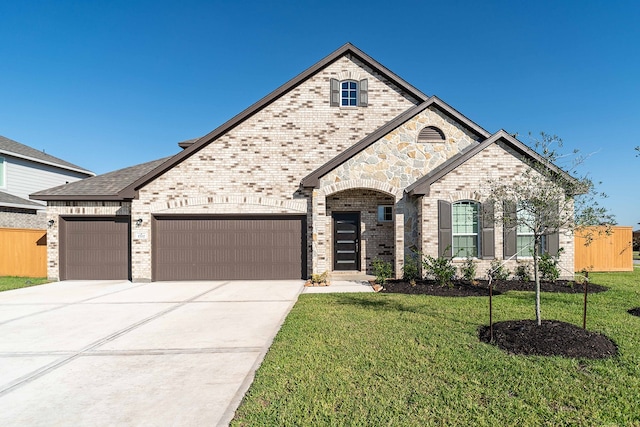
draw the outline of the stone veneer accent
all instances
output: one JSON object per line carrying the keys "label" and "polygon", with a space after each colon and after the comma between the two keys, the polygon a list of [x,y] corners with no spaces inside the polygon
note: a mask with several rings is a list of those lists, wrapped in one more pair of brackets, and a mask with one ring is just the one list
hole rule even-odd
{"label": "stone veneer accent", "polygon": [[[306,211],[308,218],[309,261],[316,258],[312,251],[317,224],[313,222],[311,191],[300,189],[300,181],[307,175],[384,124],[415,105],[418,101],[358,60],[345,56],[334,62],[193,155],[139,190],[139,199],[132,201],[132,217],[143,219],[142,226],[135,229],[149,236],[146,240],[132,239],[132,274],[134,280],[149,280],[151,276],[151,220],[153,214],[221,214],[241,213],[264,214],[299,214]],[[330,107],[330,78],[368,79],[368,107]],[[317,271],[311,264],[309,270]],[[226,198],[235,198],[227,203]]]}
{"label": "stone veneer accent", "polygon": [[47,229],[47,248],[48,270],[48,278],[51,280],[59,280],[59,224],[61,216],[125,216],[130,215],[130,210],[131,206],[130,202],[64,202],[50,201],[48,204],[46,221],[53,220],[53,225]]}
{"label": "stone veneer accent", "polygon": [[[320,192],[316,193],[318,205],[314,204],[314,229],[313,272],[320,272],[330,269],[330,244],[332,237],[325,229],[326,220],[322,218],[322,197],[347,188],[375,189],[393,195],[395,199],[395,266],[396,278],[401,276],[405,255],[420,247],[420,227],[417,219],[418,205],[403,194],[404,189],[461,151],[475,142],[476,137],[461,125],[442,113],[436,107],[430,107],[409,120],[324,176],[320,180]],[[444,132],[446,140],[441,143],[417,143],[418,135],[425,126],[436,126]]]}
{"label": "stone veneer accent", "polygon": [[[439,256],[438,251],[438,200],[446,200],[452,203],[458,201],[465,200],[486,201],[487,185],[487,180],[496,180],[509,181],[522,174],[528,166],[520,160],[520,155],[503,143],[499,142],[491,145],[435,183],[431,185],[430,194],[422,198],[421,232],[423,253],[435,257]],[[565,248],[559,260],[563,278],[573,278],[574,241],[572,234],[560,232],[560,247]],[[503,228],[501,224],[495,224],[495,258],[503,260]],[[478,260],[478,274],[484,276],[490,265],[491,260]],[[513,271],[518,263],[515,259],[506,263],[506,267]],[[456,264],[461,264],[463,260],[455,260]]]}
{"label": "stone veneer accent", "polygon": [[[476,137],[459,124],[443,114],[434,107],[430,107],[414,117],[341,165],[321,178],[321,186],[348,180],[359,179],[370,179],[385,183],[395,188],[404,189],[465,148],[475,143]],[[444,132],[446,141],[441,143],[417,143],[419,131],[428,126],[436,126]]]}

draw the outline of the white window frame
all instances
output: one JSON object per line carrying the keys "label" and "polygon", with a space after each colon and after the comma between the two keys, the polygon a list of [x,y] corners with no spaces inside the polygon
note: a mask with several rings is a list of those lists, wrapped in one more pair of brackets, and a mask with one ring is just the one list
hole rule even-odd
{"label": "white window frame", "polygon": [[[378,222],[393,222],[393,206],[391,205],[378,205],[377,214],[378,218]],[[389,219],[387,219],[387,215],[389,215]]]}
{"label": "white window frame", "polygon": [[[481,231],[480,226],[480,203],[472,200],[461,200],[451,204],[451,233],[452,237],[451,248],[453,258],[462,259],[467,258],[467,255],[459,255],[459,248],[456,248],[454,243],[456,237],[460,237],[471,236],[475,237],[476,254],[471,256],[473,258],[480,258],[481,245],[480,238]],[[475,221],[476,233],[455,233],[456,225],[455,205],[475,205]]]}
{"label": "white window frame", "polygon": [[[341,108],[350,107],[359,107],[360,88],[360,84],[357,80],[348,79],[347,80],[343,80],[339,82],[340,99],[340,104],[339,104]],[[356,87],[355,88],[355,104],[350,104],[349,102],[346,106],[343,102],[346,100],[349,101],[354,98],[350,96],[344,97],[343,92],[344,90],[342,85],[346,83],[355,83]],[[350,93],[353,90],[349,87],[346,91]]]}

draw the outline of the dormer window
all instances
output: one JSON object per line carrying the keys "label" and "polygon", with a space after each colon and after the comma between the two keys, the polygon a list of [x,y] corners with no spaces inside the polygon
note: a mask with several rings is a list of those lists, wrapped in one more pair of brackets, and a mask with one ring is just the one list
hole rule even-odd
{"label": "dormer window", "polygon": [[422,142],[437,143],[445,142],[445,136],[441,129],[434,126],[427,126],[421,130],[418,136],[418,142]]}
{"label": "dormer window", "polygon": [[368,104],[368,80],[364,79],[359,81],[353,80],[346,80],[340,81],[336,79],[331,79],[331,94],[330,105],[337,107],[366,107]]}

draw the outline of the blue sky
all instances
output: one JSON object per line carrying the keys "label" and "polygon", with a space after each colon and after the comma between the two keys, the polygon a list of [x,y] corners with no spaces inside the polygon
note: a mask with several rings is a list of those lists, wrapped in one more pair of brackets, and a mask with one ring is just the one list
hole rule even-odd
{"label": "blue sky", "polygon": [[179,141],[201,137],[345,43],[349,41],[428,95],[436,95],[491,133],[503,128],[529,144],[528,134],[543,131],[563,137],[565,151],[576,149],[590,156],[582,168],[610,197],[602,202],[616,215],[619,224],[636,226],[640,221],[640,160],[632,148],[640,144],[637,130],[640,118],[640,1],[443,1],[389,2],[365,1],[165,1],[34,1],[0,2],[0,134],[97,172],[102,173],[177,153]]}

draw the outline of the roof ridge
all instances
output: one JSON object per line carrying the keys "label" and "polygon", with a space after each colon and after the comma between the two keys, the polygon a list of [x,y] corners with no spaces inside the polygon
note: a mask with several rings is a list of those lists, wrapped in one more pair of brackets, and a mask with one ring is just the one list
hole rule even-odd
{"label": "roof ridge", "polygon": [[89,175],[96,175],[91,171],[89,170],[34,148],[1,135],[0,136],[0,151],[4,152],[8,154],[38,162],[48,164],[65,169],[69,169]]}
{"label": "roof ridge", "polygon": [[459,152],[457,155],[446,161],[416,181],[405,189],[405,193],[412,195],[428,195],[430,190],[430,185],[473,157],[490,145],[500,140],[504,141],[513,149],[536,162],[543,163],[554,172],[563,175],[569,180],[576,180],[570,174],[555,165],[544,161],[543,157],[538,153],[516,138],[503,129],[501,129],[477,145],[468,147]]}
{"label": "roof ridge", "polygon": [[428,100],[427,96],[352,44],[348,42],[276,89],[207,134],[188,146],[181,152],[122,190],[120,197],[125,198],[134,198],[138,189],[209,144],[279,98],[343,56],[350,53],[398,86],[407,92],[411,97],[415,98],[419,105]]}

